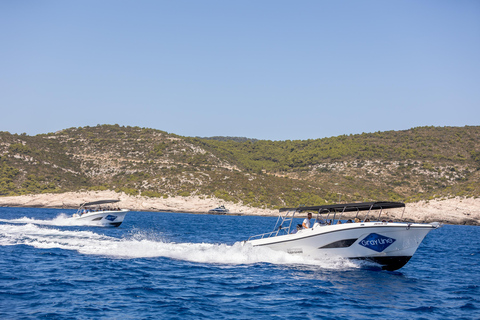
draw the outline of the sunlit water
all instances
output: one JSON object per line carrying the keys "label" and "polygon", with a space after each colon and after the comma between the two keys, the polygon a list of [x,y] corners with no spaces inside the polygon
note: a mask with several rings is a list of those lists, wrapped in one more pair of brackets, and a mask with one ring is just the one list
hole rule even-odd
{"label": "sunlit water", "polygon": [[242,246],[239,242],[254,234],[270,231],[277,219],[265,217],[202,215],[171,213],[129,212],[120,228],[105,228],[74,225],[68,218],[75,211],[46,209],[0,208],[0,319],[7,319],[225,319],[284,319],[288,318],[309,319],[480,319],[480,228],[472,226],[445,226],[430,233],[409,263],[397,272],[380,271],[378,267],[339,259],[320,261],[261,248]]}

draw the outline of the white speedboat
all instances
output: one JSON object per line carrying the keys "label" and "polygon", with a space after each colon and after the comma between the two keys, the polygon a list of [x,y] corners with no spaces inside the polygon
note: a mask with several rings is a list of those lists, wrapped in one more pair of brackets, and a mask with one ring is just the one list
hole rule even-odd
{"label": "white speedboat", "polygon": [[121,225],[126,215],[129,210],[125,209],[121,209],[112,205],[113,204],[118,202],[121,200],[101,200],[99,201],[83,203],[72,217],[71,219],[75,219],[82,223],[90,225],[101,226],[110,226],[117,227]]}
{"label": "white speedboat", "polygon": [[[432,230],[442,226],[436,222],[428,224],[397,222],[380,220],[380,216],[388,209],[405,208],[405,204],[397,202],[367,202],[363,203],[356,203],[280,209],[280,214],[273,232],[250,237],[245,243],[255,246],[263,246],[293,254],[307,255],[316,259],[321,259],[327,257],[338,257],[373,261],[381,265],[382,269],[392,271],[403,267],[411,258],[427,234]],[[317,216],[312,228],[304,229],[300,226],[292,227],[293,219],[296,213],[316,210]],[[348,217],[352,218],[342,224],[343,219]],[[400,220],[404,217],[402,212]]]}
{"label": "white speedboat", "polygon": [[209,209],[208,213],[221,214],[225,214],[230,212],[228,211],[230,210],[226,209],[224,205],[222,205],[218,207],[210,210]]}

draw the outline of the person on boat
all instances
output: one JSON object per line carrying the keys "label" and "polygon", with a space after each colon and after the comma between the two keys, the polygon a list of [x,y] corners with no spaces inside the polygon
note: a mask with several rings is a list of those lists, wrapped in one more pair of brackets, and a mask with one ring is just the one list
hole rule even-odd
{"label": "person on boat", "polygon": [[312,214],[310,211],[307,215],[307,218],[303,221],[302,225],[304,229],[309,229],[310,227],[310,219],[312,218]]}

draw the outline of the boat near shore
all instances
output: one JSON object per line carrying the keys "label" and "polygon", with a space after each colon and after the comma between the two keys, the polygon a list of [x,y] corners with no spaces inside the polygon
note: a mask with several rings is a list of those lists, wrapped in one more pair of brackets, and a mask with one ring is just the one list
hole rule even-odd
{"label": "boat near shore", "polygon": [[223,205],[219,206],[219,207],[209,210],[208,213],[219,214],[225,214],[229,213],[229,210]]}
{"label": "boat near shore", "polygon": [[[419,223],[396,222],[380,218],[385,211],[399,208],[405,210],[405,204],[398,202],[364,202],[362,203],[340,204],[280,209],[280,213],[273,231],[251,237],[243,243],[255,246],[262,246],[292,254],[306,255],[316,259],[339,257],[357,260],[365,260],[374,262],[380,265],[383,270],[393,271],[402,268],[412,257],[423,240],[429,232],[441,226],[441,224],[436,222],[425,224]],[[311,228],[304,228],[299,225],[293,226],[293,220],[296,214],[302,212],[316,212],[317,216],[315,222]]]}
{"label": "boat near shore", "polygon": [[127,209],[120,209],[112,204],[117,203],[121,200],[101,200],[99,201],[82,203],[79,208],[75,214],[70,218],[89,225],[98,226],[117,227],[121,225],[126,215],[130,211]]}

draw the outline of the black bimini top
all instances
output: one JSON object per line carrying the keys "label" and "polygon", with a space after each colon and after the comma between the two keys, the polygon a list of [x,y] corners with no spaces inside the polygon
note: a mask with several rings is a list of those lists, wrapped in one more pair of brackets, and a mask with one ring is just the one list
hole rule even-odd
{"label": "black bimini top", "polygon": [[321,213],[336,212],[344,212],[361,211],[378,210],[382,209],[403,208],[405,207],[405,204],[400,202],[364,202],[362,203],[336,204],[329,205],[315,206],[305,206],[294,208],[284,208],[280,209],[280,212],[286,211],[290,211],[294,210],[298,212],[309,211],[317,211]]}
{"label": "black bimini top", "polygon": [[121,201],[119,200],[99,200],[101,201],[97,201],[84,203],[80,206],[91,206],[104,204],[111,203],[116,203]]}

